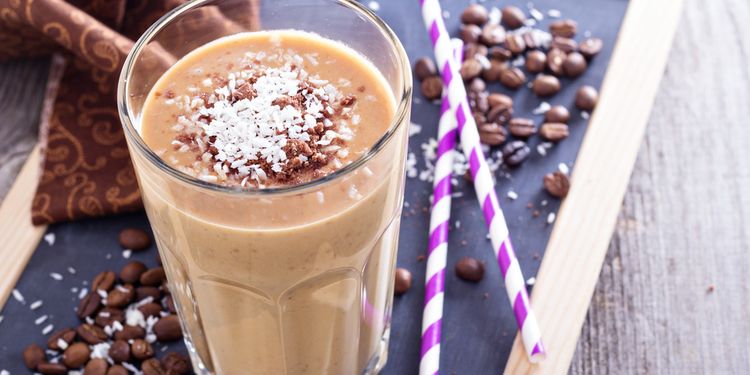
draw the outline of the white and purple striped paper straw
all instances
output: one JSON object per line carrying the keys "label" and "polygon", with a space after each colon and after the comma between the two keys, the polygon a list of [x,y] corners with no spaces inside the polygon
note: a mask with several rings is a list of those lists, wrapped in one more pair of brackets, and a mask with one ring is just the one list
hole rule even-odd
{"label": "white and purple striped paper straw", "polygon": [[[426,269],[424,306],[422,324],[422,338],[420,356],[420,375],[433,375],[439,373],[440,355],[441,327],[443,313],[445,272],[447,260],[448,237],[451,206],[451,186],[453,158],[457,135],[457,124],[447,97],[448,87],[444,87],[442,97],[441,113],[438,126],[438,144],[433,183],[433,200],[430,221],[430,230]],[[462,61],[463,44],[460,39],[453,39],[453,58],[458,62]]]}
{"label": "white and purple striped paper straw", "polygon": [[524,346],[530,361],[537,362],[543,358],[545,354],[539,327],[530,305],[523,275],[512,247],[506,222],[499,205],[492,176],[481,149],[476,124],[470,112],[465,88],[460,78],[458,66],[451,57],[450,37],[446,30],[442,17],[442,12],[438,0],[419,0],[422,8],[423,18],[433,46],[438,67],[442,75],[444,84],[448,87],[448,96],[450,108],[454,111],[463,151],[468,160],[477,197],[484,213],[485,221],[499,266],[504,279],[506,291],[511,302]]}

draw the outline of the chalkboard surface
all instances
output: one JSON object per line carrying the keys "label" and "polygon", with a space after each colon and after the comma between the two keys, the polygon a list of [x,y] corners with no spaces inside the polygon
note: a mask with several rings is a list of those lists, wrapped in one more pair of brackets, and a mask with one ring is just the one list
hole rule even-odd
{"label": "chalkboard surface", "polygon": [[[0,368],[15,374],[31,373],[22,365],[21,351],[30,343],[46,344],[46,337],[41,331],[49,323],[56,329],[79,325],[74,310],[78,300],[78,290],[102,269],[118,270],[130,260],[138,259],[150,266],[156,265],[156,253],[154,249],[124,258],[117,241],[117,233],[124,227],[149,228],[144,213],[49,226],[49,233],[54,235],[53,245],[43,240],[15,287],[26,299],[23,305],[11,296],[0,314]],[[453,205],[443,326],[441,369],[444,374],[497,374],[504,368],[516,331],[516,326],[484,228],[483,219],[471,187],[459,177]],[[542,190],[542,175],[558,169],[561,162],[571,169],[588,123],[579,111],[571,110],[570,137],[541,155],[536,150],[539,140],[531,139],[532,155],[521,168],[511,171],[501,168],[497,171],[497,192],[513,236],[515,249],[525,276],[531,279],[536,273],[552,227],[547,218],[559,208],[559,202]],[[383,374],[415,374],[418,368],[424,271],[425,263],[420,256],[426,253],[431,183],[410,177],[407,182],[398,264],[414,273],[414,285],[408,293],[395,299],[389,360]],[[562,16],[578,20],[580,34],[586,33],[604,40],[604,51],[592,61],[585,75],[575,80],[562,79],[563,91],[546,101],[571,107],[575,91],[581,84],[600,85],[627,5],[626,0],[542,0],[533,2],[488,0],[483,3],[489,7],[513,4],[525,9],[532,7],[545,16],[539,23],[543,29],[550,21],[549,10],[558,10]],[[376,2],[365,0],[398,34],[412,61],[432,54],[417,1],[383,0]],[[437,135],[438,105],[422,99],[415,81],[415,97],[411,121],[422,129],[411,138],[410,149],[416,156],[418,170],[425,170],[421,145]],[[477,284],[468,283],[457,278],[452,271],[454,263],[463,256],[473,256],[487,263],[485,278]],[[525,88],[514,93],[492,83],[490,90],[514,96],[516,114],[540,122],[542,117],[531,113],[542,101]],[[443,0],[442,4],[449,32],[457,31],[461,11],[470,0]],[[32,311],[28,305],[37,300],[44,301],[41,307]],[[166,350],[184,350],[182,343],[172,343]],[[62,281],[51,278],[50,273],[62,274]],[[508,199],[508,191],[516,192],[517,200]],[[34,320],[47,315],[46,321],[37,325]],[[538,218],[531,215],[534,210],[540,211]]]}

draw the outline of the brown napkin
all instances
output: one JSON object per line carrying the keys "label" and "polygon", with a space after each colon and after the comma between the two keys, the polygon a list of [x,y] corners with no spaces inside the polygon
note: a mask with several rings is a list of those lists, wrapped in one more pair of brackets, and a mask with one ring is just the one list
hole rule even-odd
{"label": "brown napkin", "polygon": [[[148,27],[162,15],[187,0],[28,0],[0,0],[0,60],[24,57],[32,57],[59,53],[66,58],[54,58],[45,107],[42,116],[43,170],[33,203],[32,211],[34,225],[133,211],[141,208],[140,196],[116,108],[115,93],[121,66],[133,43]],[[258,25],[258,0],[249,5],[247,14],[253,25]],[[229,22],[217,22],[215,18],[206,22],[216,22],[216,27],[228,27]],[[216,18],[216,13],[204,17]]]}

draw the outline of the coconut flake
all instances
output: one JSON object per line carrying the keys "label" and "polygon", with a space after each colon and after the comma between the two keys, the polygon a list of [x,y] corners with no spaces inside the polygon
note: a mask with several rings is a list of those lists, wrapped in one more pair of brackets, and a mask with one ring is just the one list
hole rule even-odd
{"label": "coconut flake", "polygon": [[47,242],[49,246],[53,246],[55,242],[56,238],[55,234],[53,233],[46,233],[43,238]]}

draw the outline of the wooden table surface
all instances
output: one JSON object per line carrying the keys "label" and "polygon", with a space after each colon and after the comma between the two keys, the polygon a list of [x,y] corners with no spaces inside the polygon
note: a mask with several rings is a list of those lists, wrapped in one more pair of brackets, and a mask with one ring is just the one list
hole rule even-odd
{"label": "wooden table surface", "polygon": [[[688,0],[635,169],[588,314],[570,371],[574,374],[622,373],[627,374],[745,373],[750,371],[750,319],[750,283],[745,282],[744,271],[750,268],[750,136],[750,3],[745,0]],[[5,195],[36,140],[40,106],[49,61],[35,60],[0,63],[0,200]]]}

